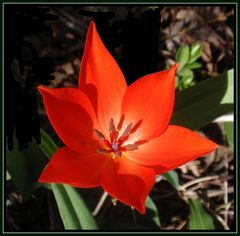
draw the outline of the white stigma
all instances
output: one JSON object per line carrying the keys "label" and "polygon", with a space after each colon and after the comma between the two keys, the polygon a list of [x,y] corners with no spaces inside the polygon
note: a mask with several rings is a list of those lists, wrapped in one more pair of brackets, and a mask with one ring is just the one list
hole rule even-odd
{"label": "white stigma", "polygon": [[119,144],[115,142],[113,143],[112,144],[112,148],[115,152],[116,151],[118,150],[118,146]]}

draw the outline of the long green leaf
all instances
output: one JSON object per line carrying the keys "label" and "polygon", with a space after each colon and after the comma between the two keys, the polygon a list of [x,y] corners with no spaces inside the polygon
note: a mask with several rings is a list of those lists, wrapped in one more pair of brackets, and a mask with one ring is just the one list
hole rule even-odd
{"label": "long green leaf", "polygon": [[231,148],[232,149],[233,149],[234,141],[234,129],[233,122],[227,122],[225,123],[224,124],[224,131],[227,138],[227,140]]}
{"label": "long green leaf", "polygon": [[175,106],[173,115],[171,120],[171,124],[180,125],[189,128],[194,129],[198,129],[208,124],[216,118],[222,115],[227,114],[233,111],[233,69],[226,72],[215,77],[196,84],[196,85],[184,90],[177,93],[175,99]]}
{"label": "long green leaf", "polygon": [[153,214],[152,219],[157,226],[159,226],[159,228],[161,227],[160,220],[157,207],[156,206],[152,199],[148,196],[145,203],[147,210],[149,210],[153,212]]}
{"label": "long green leaf", "polygon": [[58,207],[60,214],[64,224],[65,229],[72,230],[86,229],[87,230],[93,230],[97,229],[97,226],[95,220],[86,206],[83,200],[79,194],[75,189],[70,186],[62,184],[52,184],[52,188]]}
{"label": "long green leaf", "polygon": [[189,228],[189,229],[194,230],[211,230],[215,229],[214,223],[212,218],[210,214],[206,212],[206,211],[201,203],[199,199],[191,199],[189,202],[190,213]]}
{"label": "long green leaf", "polygon": [[49,159],[56,151],[57,151],[58,147],[48,134],[42,129],[40,129],[41,139],[41,144],[39,145],[42,150]]}
{"label": "long green leaf", "polygon": [[[51,184],[52,189],[57,203],[58,207],[65,229],[70,229],[74,230],[79,229],[97,229],[96,223],[91,213],[88,209],[83,200],[77,191],[72,187],[67,185],[59,184]],[[41,130],[41,139],[42,141],[40,147],[49,158],[54,154],[57,149],[57,146],[48,134],[43,130]]]}
{"label": "long green leaf", "polygon": [[179,186],[179,178],[177,173],[175,172],[177,171],[170,171],[163,174],[163,175],[168,182],[177,190],[178,190]]}
{"label": "long green leaf", "polygon": [[[156,206],[152,199],[148,196],[145,202],[146,211],[144,215],[142,215],[138,212],[135,210],[132,211],[135,221],[134,223],[128,221],[128,224],[125,224],[126,222],[124,223],[127,228],[131,229],[129,228],[135,229],[137,224],[140,229],[144,228],[149,229],[155,229],[159,230],[161,227],[160,220],[157,207]],[[121,220],[125,221],[124,218]]]}

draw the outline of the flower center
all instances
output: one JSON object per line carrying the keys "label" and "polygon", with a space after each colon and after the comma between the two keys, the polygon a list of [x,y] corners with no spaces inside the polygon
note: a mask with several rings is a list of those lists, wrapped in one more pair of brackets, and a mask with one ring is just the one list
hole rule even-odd
{"label": "flower center", "polygon": [[127,151],[135,150],[139,148],[137,147],[144,142],[138,142],[130,143],[126,144],[126,142],[129,138],[131,134],[135,132],[139,126],[140,126],[141,122],[136,122],[138,123],[134,126],[133,127],[132,123],[128,124],[124,130],[121,135],[119,135],[123,125],[124,117],[125,116],[122,116],[116,128],[114,122],[114,121],[111,117],[109,124],[109,138],[107,139],[101,132],[96,129],[92,129],[96,135],[101,141],[103,145],[103,148],[98,148],[95,150],[99,153],[104,155],[109,154],[113,154],[112,156],[113,158],[117,157],[121,157],[122,153],[122,152]]}

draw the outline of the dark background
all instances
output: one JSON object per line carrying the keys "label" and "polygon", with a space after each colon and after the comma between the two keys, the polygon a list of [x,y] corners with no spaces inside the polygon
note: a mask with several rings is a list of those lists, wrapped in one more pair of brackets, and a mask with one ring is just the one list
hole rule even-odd
{"label": "dark background", "polygon": [[[40,143],[40,126],[47,130],[59,145],[63,145],[52,129],[46,117],[40,96],[36,89],[37,85],[42,84],[57,87],[69,86],[76,87],[81,59],[83,52],[86,33],[91,20],[96,21],[97,29],[105,45],[117,61],[125,76],[128,84],[145,75],[166,68],[166,64],[173,63],[177,48],[184,44],[190,45],[195,42],[200,42],[203,47],[203,54],[200,60],[204,66],[195,72],[196,81],[200,81],[234,67],[234,48],[235,26],[234,5],[208,6],[193,6],[161,5],[157,6],[131,5],[124,6],[120,5],[93,5],[12,5],[4,4],[4,84],[5,102],[4,106],[5,124],[4,128],[5,134],[6,148],[12,150],[16,144],[19,150],[27,149],[33,138],[36,142]],[[7,189],[7,198],[11,203],[7,209],[6,218],[6,230],[34,230],[63,229],[52,194],[48,190],[41,188],[36,191],[35,197],[23,200],[12,184],[8,182]],[[176,229],[188,219],[188,206],[166,181],[160,181],[153,189],[152,196],[155,201],[159,201],[158,207],[164,229]],[[133,220],[131,210],[120,204],[113,208],[110,198],[98,216],[103,228],[110,228],[127,227],[126,222]],[[190,168],[178,171],[183,183],[199,175],[220,174],[227,169],[221,165],[222,155],[221,150],[210,163],[205,159],[195,162],[195,171]],[[198,193],[212,212],[218,214],[217,207],[223,205],[223,196],[207,199],[204,188],[221,188],[221,182],[207,183],[199,189]],[[222,145],[222,150],[232,155],[225,141],[220,126],[212,124],[201,130]],[[102,192],[99,188],[90,190],[80,190],[87,200],[90,207],[94,208]],[[234,226],[233,215],[229,215],[228,224],[230,228]],[[233,202],[230,208],[233,212],[234,203],[233,194],[229,193],[229,201]],[[225,228],[216,220],[216,224],[219,229]],[[229,176],[233,175],[233,170],[229,169]],[[14,145],[14,135],[18,141]],[[181,229],[185,229],[187,225],[183,224]],[[204,168],[210,164],[211,168]],[[229,187],[232,184],[230,177]],[[231,158],[228,165],[231,166]]]}

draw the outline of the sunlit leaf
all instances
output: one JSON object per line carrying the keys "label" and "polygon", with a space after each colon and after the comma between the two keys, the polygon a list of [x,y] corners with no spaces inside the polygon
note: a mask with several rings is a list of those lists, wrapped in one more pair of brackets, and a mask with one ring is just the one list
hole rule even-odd
{"label": "sunlit leaf", "polygon": [[227,138],[227,140],[231,148],[232,149],[233,149],[234,141],[234,126],[233,122],[225,122],[224,125],[224,131]]}
{"label": "sunlit leaf", "polygon": [[188,64],[184,67],[187,69],[197,69],[202,67],[202,64],[199,62],[193,62]]}
{"label": "sunlit leaf", "polygon": [[183,45],[185,46],[182,46],[177,50],[176,55],[175,57],[176,61],[180,63],[177,71],[180,72],[187,63],[189,59],[190,55],[190,49],[188,45]]}
{"label": "sunlit leaf", "polygon": [[191,46],[190,54],[190,58],[188,63],[191,64],[189,63],[195,62],[200,56],[201,58],[202,52],[202,47],[200,43],[197,42],[195,43]]}
{"label": "sunlit leaf", "polygon": [[178,190],[179,186],[179,178],[177,173],[175,172],[177,171],[170,171],[163,174],[163,175],[166,180],[176,189]]}
{"label": "sunlit leaf", "polygon": [[212,218],[210,214],[205,210],[199,199],[190,199],[189,203],[190,213],[189,225],[189,229],[194,230],[211,230],[215,229],[214,223]]}
{"label": "sunlit leaf", "polygon": [[95,221],[91,213],[86,206],[83,200],[76,190],[70,186],[61,184],[52,184],[52,188],[58,207],[64,226],[64,228],[70,230],[89,229],[93,230],[98,228]]}
{"label": "sunlit leaf", "polygon": [[8,171],[6,171],[6,181],[8,181],[12,178],[11,177]]}
{"label": "sunlit leaf", "polygon": [[227,114],[233,111],[233,70],[230,70],[213,78],[208,79],[204,81],[200,82],[193,86],[177,93],[176,92],[174,112],[170,123],[182,126],[193,129],[198,129],[203,127],[218,117],[222,115]]}

